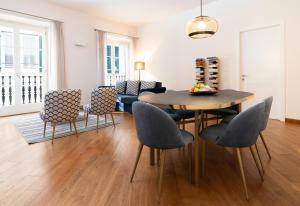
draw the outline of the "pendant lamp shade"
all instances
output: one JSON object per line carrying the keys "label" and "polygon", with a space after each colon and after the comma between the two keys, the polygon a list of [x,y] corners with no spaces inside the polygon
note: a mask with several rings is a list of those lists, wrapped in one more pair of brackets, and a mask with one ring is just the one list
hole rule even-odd
{"label": "pendant lamp shade", "polygon": [[191,38],[196,39],[207,38],[213,36],[218,30],[218,22],[214,19],[210,17],[206,16],[198,16],[188,22],[186,29],[187,31],[187,35]]}

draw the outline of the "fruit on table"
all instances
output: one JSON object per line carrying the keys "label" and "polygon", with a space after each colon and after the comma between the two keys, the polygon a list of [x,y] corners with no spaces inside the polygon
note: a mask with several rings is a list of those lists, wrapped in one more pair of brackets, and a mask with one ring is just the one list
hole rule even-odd
{"label": "fruit on table", "polygon": [[194,92],[207,91],[211,91],[214,89],[212,88],[208,85],[198,83],[196,84],[195,84],[193,88],[192,87],[191,92],[196,93]]}

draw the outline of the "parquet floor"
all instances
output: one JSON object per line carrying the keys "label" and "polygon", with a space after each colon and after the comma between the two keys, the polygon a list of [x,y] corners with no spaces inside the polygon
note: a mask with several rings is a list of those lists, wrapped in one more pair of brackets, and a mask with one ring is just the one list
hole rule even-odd
{"label": "parquet floor", "polygon": [[[28,205],[33,206],[86,205],[131,206],[182,205],[186,206],[199,205],[273,205],[284,205],[293,206],[300,205],[300,125],[292,124],[286,124],[276,121],[270,121],[267,131],[264,133],[272,155],[273,160],[269,161],[263,147],[259,144],[265,166],[265,182],[261,182],[249,150],[243,150],[243,157],[250,198],[248,203],[245,198],[236,156],[231,149],[225,149],[212,145],[208,145],[207,152],[207,159],[206,176],[200,179],[200,187],[196,188],[188,182],[186,160],[182,151],[175,150],[167,153],[165,176],[162,195],[159,200],[157,193],[158,167],[149,165],[149,149],[144,149],[133,184],[129,184],[129,177],[135,158],[138,146],[133,119],[129,114],[116,114],[117,128],[110,127],[80,134],[78,138],[74,135],[66,138],[56,139],[53,146],[50,142],[28,145],[13,124],[9,121],[13,118],[0,118],[0,205]],[[193,132],[192,124],[187,128]]]}

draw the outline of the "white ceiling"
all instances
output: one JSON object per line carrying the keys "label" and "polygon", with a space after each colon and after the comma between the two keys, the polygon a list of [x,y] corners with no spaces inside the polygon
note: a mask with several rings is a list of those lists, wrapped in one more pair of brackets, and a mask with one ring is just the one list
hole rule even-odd
{"label": "white ceiling", "polygon": [[[175,14],[192,8],[199,7],[200,3],[200,0],[40,0],[50,2],[69,8],[78,10],[110,20],[116,22],[124,23],[129,25],[136,26],[140,26]],[[216,0],[203,0],[204,3],[208,3]]]}

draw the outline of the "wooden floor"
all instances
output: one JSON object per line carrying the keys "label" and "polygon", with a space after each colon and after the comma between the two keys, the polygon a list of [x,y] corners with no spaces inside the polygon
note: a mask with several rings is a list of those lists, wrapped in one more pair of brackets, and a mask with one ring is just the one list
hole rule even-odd
{"label": "wooden floor", "polygon": [[[139,205],[148,206],[163,205],[184,205],[188,206],[197,205],[273,205],[286,205],[291,206],[300,204],[300,125],[286,124],[276,121],[270,121],[267,131],[264,133],[273,158],[270,162],[261,143],[259,145],[265,165],[265,182],[261,182],[249,150],[243,150],[243,157],[250,198],[248,203],[245,198],[236,156],[230,149],[226,150],[212,145],[208,145],[207,152],[207,159],[206,176],[200,179],[200,187],[196,188],[189,183],[187,177],[187,165],[185,157],[182,151],[175,150],[167,153],[165,176],[161,198],[157,196],[158,167],[149,165],[149,151],[147,147],[143,152],[133,183],[129,184],[129,177],[135,158],[138,146],[133,120],[129,114],[117,114],[116,118],[119,123],[116,129],[110,127],[80,134],[78,138],[72,136],[55,140],[54,145],[49,142],[27,145],[15,126],[10,122],[11,118],[0,118],[0,205],[28,205],[32,206],[39,205],[104,205],[115,206],[126,205],[130,206]],[[190,125],[189,130],[194,129]]]}

